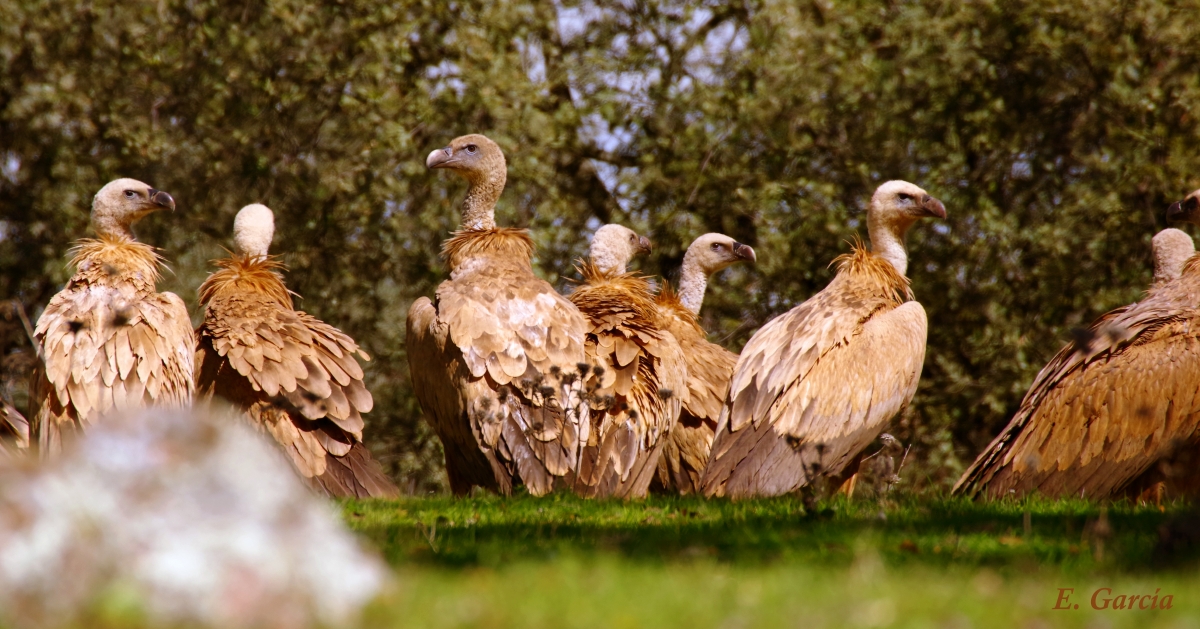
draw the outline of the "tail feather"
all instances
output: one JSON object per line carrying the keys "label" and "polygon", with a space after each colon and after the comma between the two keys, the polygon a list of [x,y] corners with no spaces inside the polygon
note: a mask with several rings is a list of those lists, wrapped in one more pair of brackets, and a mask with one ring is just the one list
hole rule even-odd
{"label": "tail feather", "polygon": [[381,498],[394,498],[399,496],[399,490],[383,471],[381,467],[371,456],[368,449],[361,442],[355,442],[348,453],[342,457],[326,454],[326,471],[312,480],[316,487],[332,497]]}

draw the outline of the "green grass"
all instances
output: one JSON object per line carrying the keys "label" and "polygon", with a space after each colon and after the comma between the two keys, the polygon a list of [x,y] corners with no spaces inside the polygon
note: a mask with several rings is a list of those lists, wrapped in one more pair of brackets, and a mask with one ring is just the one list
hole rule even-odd
{"label": "green grass", "polygon": [[[641,502],[584,501],[570,496],[492,498],[427,498],[343,503],[345,520],[384,555],[397,572],[396,586],[367,614],[367,627],[740,627],[779,626],[1016,627],[1025,626],[1200,627],[1200,516],[1182,504],[1159,509],[1119,503],[1103,507],[1091,502],[1030,500],[978,503],[946,499],[902,499],[890,502],[833,500],[808,511],[794,498],[739,502],[657,497]],[[1173,594],[1172,610],[1092,610],[1088,599],[1100,587],[1113,588],[1113,595]],[[1053,610],[1061,588],[1075,588],[1069,604],[1080,603],[1080,610]]]}

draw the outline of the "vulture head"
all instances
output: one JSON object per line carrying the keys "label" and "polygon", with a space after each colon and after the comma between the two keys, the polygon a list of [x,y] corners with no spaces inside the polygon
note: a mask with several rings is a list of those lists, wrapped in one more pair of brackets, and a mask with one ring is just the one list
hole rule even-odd
{"label": "vulture head", "polygon": [[756,252],[749,246],[738,242],[728,236],[717,233],[709,233],[696,238],[688,248],[685,254],[683,264],[685,268],[692,266],[703,272],[705,276],[709,276],[737,262],[743,261],[756,262]]}
{"label": "vulture head", "polygon": [[274,223],[273,212],[267,206],[260,204],[251,204],[242,208],[235,217],[234,226],[234,243],[238,252],[255,258],[265,258],[268,254],[274,231]]}
{"label": "vulture head", "polygon": [[650,252],[652,248],[650,241],[646,238],[623,226],[614,224],[607,224],[597,230],[590,245],[589,256],[592,262],[601,271],[605,273],[625,273],[628,262],[636,255]]}
{"label": "vulture head", "polygon": [[494,207],[506,183],[506,162],[503,152],[495,142],[480,133],[456,137],[449,145],[431,152],[426,159],[426,167],[432,169],[446,169],[455,172],[467,180],[469,185],[467,196],[463,205],[463,227],[470,230],[494,229]]}
{"label": "vulture head", "polygon": [[1182,231],[1174,228],[1167,228],[1156,234],[1152,240],[1152,247],[1155,267],[1154,274],[1154,284],[1161,284],[1179,277],[1187,260],[1195,254],[1195,248],[1192,238]]}
{"label": "vulture head", "polygon": [[1170,205],[1167,211],[1167,220],[1172,221],[1180,221],[1195,224],[1200,224],[1200,190],[1196,190],[1189,195],[1184,199]]}
{"label": "vulture head", "polygon": [[717,233],[707,233],[695,239],[685,253],[680,274],[678,297],[685,308],[698,315],[705,295],[708,277],[739,261],[756,262],[756,253],[750,246],[740,243],[725,235]]}
{"label": "vulture head", "polygon": [[880,185],[873,195],[868,210],[868,226],[873,252],[892,263],[896,270],[903,275],[906,271],[907,257],[903,243],[906,232],[918,219],[927,217],[946,218],[947,214],[943,203],[912,183],[899,180],[893,180]]}
{"label": "vulture head", "polygon": [[98,235],[133,238],[131,227],[136,222],[149,214],[162,209],[175,210],[175,201],[168,193],[157,190],[140,181],[123,177],[113,181],[104,186],[94,197],[91,215],[93,227]]}
{"label": "vulture head", "polygon": [[947,218],[946,210],[941,201],[929,195],[926,191],[915,185],[901,180],[892,180],[879,186],[872,197],[868,214],[878,216],[889,223],[910,225],[918,219],[926,217]]}

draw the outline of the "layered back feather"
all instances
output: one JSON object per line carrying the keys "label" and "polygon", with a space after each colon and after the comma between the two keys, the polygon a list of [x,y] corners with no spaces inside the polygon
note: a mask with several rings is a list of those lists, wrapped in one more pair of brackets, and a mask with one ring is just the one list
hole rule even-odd
{"label": "layered back feather", "polygon": [[656,469],[659,456],[668,436],[678,419],[682,404],[688,400],[686,364],[678,342],[664,326],[647,278],[635,273],[604,273],[588,260],[577,267],[585,281],[571,296],[571,300],[588,319],[591,325],[586,344],[587,360],[594,368],[588,377],[586,389],[593,412],[589,437],[581,459],[576,491],[584,495],[636,498],[645,496]]}
{"label": "layered back feather", "polygon": [[885,423],[909,403],[916,388],[924,358],[927,323],[924,311],[912,298],[908,280],[886,260],[873,254],[856,240],[850,252],[834,260],[839,272],[826,288],[802,304],[767,323],[749,340],[738,360],[703,481],[705,494],[738,496],[775,495],[797,490],[819,475],[842,479],[856,470],[859,453],[879,434]]}
{"label": "layered back feather", "polygon": [[1200,255],[1188,260],[1180,277],[1152,288],[1143,300],[1101,315],[1079,339],[1068,344],[1040,371],[1010,423],[981,454],[955,485],[955,493],[990,497],[1037,492],[1050,496],[1110,497],[1127,491],[1136,494],[1161,481],[1176,495],[1200,495],[1200,475],[1195,464],[1172,464],[1172,459],[1182,452],[1195,452],[1200,443],[1200,329]]}
{"label": "layered back feather", "polygon": [[586,438],[588,410],[575,366],[584,360],[584,333],[588,326],[577,309],[532,272],[533,245],[526,229],[459,230],[442,246],[451,276],[438,287],[435,300],[419,298],[408,311],[407,348],[414,389],[424,411],[443,444],[450,483],[455,494],[464,494],[474,485],[508,495],[521,483],[537,496],[573,484],[581,447]]}
{"label": "layered back feather", "polygon": [[78,269],[64,289],[52,298],[38,321],[34,334],[45,363],[35,378],[33,426],[44,456],[59,451],[63,432],[80,431],[105,413],[156,404],[183,406],[190,403],[193,388],[192,367],[194,348],[186,306],[175,294],[154,292],[161,258],[153,247],[127,238],[105,237],[81,240],[72,250],[72,264]]}
{"label": "layered back feather", "polygon": [[348,335],[293,307],[292,296],[279,273],[285,267],[275,259],[239,255],[216,261],[219,270],[210,275],[198,290],[206,317],[196,333],[199,349],[196,364],[197,388],[202,395],[219,397],[240,408],[257,428],[271,434],[290,459],[300,476],[316,489],[332,496],[373,497],[395,496],[398,492],[362,444],[363,414],[371,410],[374,400],[362,381],[364,374],[356,358],[370,359]]}
{"label": "layered back feather", "polygon": [[660,458],[657,476],[651,488],[655,491],[675,491],[682,494],[689,494],[698,492],[702,473],[707,464],[720,412],[728,393],[729,385],[737,359],[737,355],[720,346],[709,341],[695,314],[683,305],[678,295],[669,283],[664,283],[655,300],[663,325],[678,341],[686,361],[688,400],[682,407],[679,420],[670,435]]}

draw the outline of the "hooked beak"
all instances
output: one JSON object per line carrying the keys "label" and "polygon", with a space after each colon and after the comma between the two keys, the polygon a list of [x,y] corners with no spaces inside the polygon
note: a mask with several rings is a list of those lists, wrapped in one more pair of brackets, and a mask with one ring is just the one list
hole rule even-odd
{"label": "hooked beak", "polygon": [[752,263],[756,263],[756,255],[754,249],[748,245],[741,243],[735,241],[733,245],[733,252],[738,258],[749,261]]}
{"label": "hooked beak", "polygon": [[652,244],[650,240],[645,236],[641,236],[638,241],[639,247],[639,253],[644,253],[649,254],[652,250]]}
{"label": "hooked beak", "polygon": [[429,154],[426,160],[426,165],[428,169],[444,168],[449,161],[453,158],[453,149],[449,146],[440,149],[436,149]]}
{"label": "hooked beak", "polygon": [[1189,221],[1200,205],[1200,200],[1195,196],[1190,196],[1181,201],[1171,204],[1167,210],[1166,217],[1168,221]]}
{"label": "hooked beak", "polygon": [[151,188],[148,190],[150,200],[157,205],[174,212],[176,206],[173,197],[165,192]]}
{"label": "hooked beak", "polygon": [[927,194],[922,199],[922,208],[926,211],[927,215],[943,219],[947,218],[947,215],[945,207],[941,201]]}

